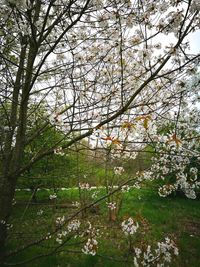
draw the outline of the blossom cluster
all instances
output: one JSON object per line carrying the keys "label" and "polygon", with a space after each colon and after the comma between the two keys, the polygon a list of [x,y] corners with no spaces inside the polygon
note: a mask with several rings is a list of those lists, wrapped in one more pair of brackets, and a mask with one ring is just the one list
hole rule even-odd
{"label": "blossom cluster", "polygon": [[179,252],[177,247],[173,240],[172,240],[167,237],[166,237],[164,242],[158,242],[157,244],[157,248],[153,249],[149,244],[144,252],[139,248],[134,248],[135,255],[134,258],[134,265],[135,267],[146,266],[150,266],[152,265],[157,267],[161,267],[168,266],[172,262],[173,256],[178,256]]}
{"label": "blossom cluster", "polygon": [[62,226],[65,222],[65,216],[61,216],[63,217],[57,217],[55,221],[56,225],[58,226]]}
{"label": "blossom cluster", "polygon": [[85,233],[88,237],[89,236],[86,243],[83,248],[82,251],[85,254],[89,254],[93,256],[96,254],[98,247],[98,241],[96,240],[99,235],[100,235],[99,231],[100,230],[93,227],[92,228],[92,224],[88,221],[88,228]]}
{"label": "blossom cluster", "polygon": [[[67,229],[62,231],[57,234],[56,242],[60,244],[64,243],[63,242],[63,238],[68,234],[72,232],[74,232],[78,231],[78,228],[79,230],[81,224],[79,220],[75,219],[75,220],[70,221],[67,226]],[[64,216],[60,218],[59,219],[59,221],[57,217],[57,221],[59,222],[59,226],[60,225],[64,224],[65,219]]]}
{"label": "blossom cluster", "polygon": [[136,233],[139,226],[138,222],[134,221],[130,216],[129,218],[123,221],[121,225],[122,227],[122,231],[123,231],[125,235],[132,235]]}
{"label": "blossom cluster", "polygon": [[125,171],[123,167],[114,167],[114,173],[117,175],[122,175],[124,172]]}
{"label": "blossom cluster", "polygon": [[63,151],[62,147],[58,147],[54,149],[54,154],[62,156],[66,155],[65,154]]}
{"label": "blossom cluster", "polygon": [[[155,151],[154,155],[151,159],[152,165],[148,170],[137,173],[138,183],[147,180],[152,181],[156,179],[160,181],[160,187],[158,191],[160,196],[165,197],[177,191],[182,191],[187,198],[196,199],[196,193],[200,186],[199,176],[200,164],[199,142],[198,136],[199,114],[198,108],[190,109],[185,99],[182,104],[184,112],[180,113],[177,121],[177,113],[176,109],[172,112],[167,114],[166,118],[156,122],[159,130],[160,131],[154,139],[154,145]],[[198,93],[195,91],[198,86],[197,77],[190,82],[185,88],[188,98],[193,102],[199,98]],[[176,119],[176,127],[174,127],[173,120],[174,116]]]}
{"label": "blossom cluster", "polygon": [[111,202],[107,203],[107,205],[108,209],[112,210],[116,210],[117,206],[116,202]]}
{"label": "blossom cluster", "polygon": [[124,192],[129,192],[130,190],[130,186],[128,185],[124,185],[121,187],[121,191]]}
{"label": "blossom cluster", "polygon": [[188,198],[195,199],[197,190],[200,186],[199,175],[199,171],[197,167],[200,161],[199,160],[198,143],[193,143],[193,150],[191,150],[191,142],[189,143],[186,141],[182,141],[176,137],[171,137],[166,138],[164,143],[157,145],[157,156],[153,159],[154,161],[149,172],[149,179],[160,179],[167,184],[162,185],[159,189],[159,196],[165,197],[176,191],[181,190]]}
{"label": "blossom cluster", "polygon": [[166,184],[168,185],[162,185],[164,186],[160,187],[159,186],[158,193],[161,197],[165,197],[169,195],[174,191],[175,191],[175,189],[174,185],[170,184]]}
{"label": "blossom cluster", "polygon": [[82,250],[83,253],[85,254],[89,254],[93,256],[96,254],[98,247],[98,241],[94,238],[88,238],[88,239]]}
{"label": "blossom cluster", "polygon": [[82,223],[78,220],[77,219],[73,220],[70,222],[69,223],[67,226],[67,228],[68,232],[77,231],[79,228],[81,224]]}
{"label": "blossom cluster", "polygon": [[49,198],[50,200],[57,199],[57,195],[58,194],[54,193],[50,195],[49,194]]}
{"label": "blossom cluster", "polygon": [[93,256],[96,254],[98,248],[97,244],[98,246],[98,243],[96,239],[92,238],[88,238],[88,239],[82,250],[83,253],[85,254],[89,254]]}

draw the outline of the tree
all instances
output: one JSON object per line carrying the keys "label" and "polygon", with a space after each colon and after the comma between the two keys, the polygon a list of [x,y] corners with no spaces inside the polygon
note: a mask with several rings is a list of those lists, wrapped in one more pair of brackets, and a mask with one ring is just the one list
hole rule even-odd
{"label": "tree", "polygon": [[[144,148],[147,143],[154,143],[157,135],[154,122],[159,123],[165,119],[171,108],[172,113],[178,112],[174,120],[179,121],[180,108],[183,99],[187,98],[189,92],[194,98],[195,92],[188,91],[183,80],[187,77],[188,73],[195,73],[199,56],[189,52],[188,35],[199,28],[199,2],[194,0],[182,1],[169,0],[165,1],[115,1],[87,0],[83,1],[73,0],[66,1],[58,0],[30,0],[24,1],[6,0],[1,2],[1,49],[0,53],[1,63],[1,105],[4,113],[3,119],[1,143],[0,200],[0,250],[3,258],[6,236],[6,225],[11,213],[11,205],[18,177],[43,158],[54,153],[55,149],[63,150],[77,143],[86,137],[90,137],[103,145],[113,145],[115,157],[119,152],[132,154]],[[41,146],[32,156],[28,162],[23,161],[26,149],[39,136],[45,133],[51,127],[55,127],[64,133],[64,137],[54,143],[49,147]],[[34,114],[44,101],[49,115],[39,126],[34,122],[30,127],[28,121],[31,107],[35,104]],[[175,123],[175,138],[177,130],[177,123]],[[165,38],[162,45],[159,38]],[[90,144],[94,145],[96,141],[92,140]],[[168,42],[168,36],[172,41]]]}

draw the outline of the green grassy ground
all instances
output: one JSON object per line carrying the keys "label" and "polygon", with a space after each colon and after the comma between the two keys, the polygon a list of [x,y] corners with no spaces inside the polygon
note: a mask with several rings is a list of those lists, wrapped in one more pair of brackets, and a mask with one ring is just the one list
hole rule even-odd
{"label": "green grassy ground", "polygon": [[[109,222],[108,217],[108,212],[105,200],[100,204],[96,210],[89,210],[86,215],[85,221],[90,220],[95,227],[99,228],[101,233],[98,246],[98,252],[96,256],[90,256],[80,253],[84,244],[80,238],[70,240],[55,254],[46,257],[42,257],[29,263],[19,263],[21,267],[65,267],[83,266],[87,267],[96,266],[134,266],[130,262],[130,256],[127,239],[121,230],[120,226],[124,217],[131,216],[139,221],[141,231],[137,234],[133,240],[134,246],[145,244],[154,244],[159,241],[161,241],[167,236],[173,239],[177,243],[180,254],[174,263],[169,266],[180,267],[200,267],[200,210],[199,208],[200,200],[191,200],[180,197],[172,198],[160,198],[156,191],[145,188],[143,189],[133,189],[129,192],[123,194],[122,206],[115,222]],[[55,228],[55,218],[62,215],[69,216],[77,209],[70,206],[72,202],[78,201],[78,190],[73,189],[66,191],[59,191],[57,203],[65,205],[63,208],[48,205],[54,203],[49,200],[50,191],[40,191],[38,194],[38,203],[41,204],[26,206],[24,203],[30,199],[30,192],[16,192],[16,204],[13,209],[13,213],[11,221],[13,227],[10,232],[8,247],[9,249],[18,248],[30,242]],[[22,262],[32,257],[38,256],[44,253],[49,253],[56,244],[53,238],[46,242],[32,247],[8,259],[10,263]],[[104,195],[105,190],[101,189],[98,196]],[[43,215],[38,215],[38,210],[43,210]],[[80,218],[83,224],[83,220]]]}

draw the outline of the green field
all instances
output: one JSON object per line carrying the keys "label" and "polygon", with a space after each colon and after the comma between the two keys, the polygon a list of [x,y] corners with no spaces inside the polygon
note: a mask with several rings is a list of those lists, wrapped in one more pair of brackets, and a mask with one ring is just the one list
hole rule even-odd
{"label": "green field", "polygon": [[[100,237],[98,237],[98,248],[96,256],[86,255],[81,252],[87,238],[81,237],[71,238],[51,255],[52,251],[57,244],[54,236],[46,242],[42,242],[8,258],[7,261],[10,265],[18,262],[21,267],[54,267],[86,266],[84,267],[97,266],[133,266],[131,252],[129,248],[127,238],[123,233],[121,229],[121,223],[124,217],[130,216],[139,222],[139,230],[132,239],[133,247],[150,244],[154,246],[158,241],[162,241],[167,236],[175,241],[179,249],[179,255],[170,266],[191,267],[200,267],[200,208],[199,210],[200,199],[192,200],[181,197],[160,198],[155,190],[145,188],[141,189],[132,189],[127,193],[123,193],[121,207],[114,221],[109,221],[106,200],[104,200],[94,208],[88,209],[84,216],[84,221],[80,215],[78,217],[82,223],[84,228],[88,219],[96,228],[100,229]],[[17,249],[24,245],[29,243],[45,234],[55,229],[55,219],[59,216],[65,215],[67,217],[79,209],[72,206],[72,202],[78,201],[79,195],[77,189],[71,189],[66,191],[58,191],[58,197],[56,201],[50,201],[49,196],[51,192],[43,190],[37,193],[37,204],[29,203],[31,193],[22,191],[16,193],[16,203],[13,207],[13,212],[11,222],[14,228],[11,228],[9,236],[8,249]],[[105,189],[98,189],[98,196],[105,195]],[[28,262],[29,259],[37,257],[35,260]],[[38,213],[42,209],[44,214],[40,215]],[[48,254],[48,256],[43,256],[43,254]]]}

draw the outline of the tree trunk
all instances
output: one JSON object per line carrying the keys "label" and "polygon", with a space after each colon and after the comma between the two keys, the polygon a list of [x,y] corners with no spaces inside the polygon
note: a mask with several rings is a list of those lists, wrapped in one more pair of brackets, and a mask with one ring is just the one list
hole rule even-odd
{"label": "tree trunk", "polygon": [[6,246],[7,232],[7,226],[9,218],[11,213],[12,205],[12,201],[14,197],[15,191],[16,178],[14,177],[5,177],[1,176],[0,179],[0,265],[1,267],[5,259],[5,255],[6,249],[5,244]]}

